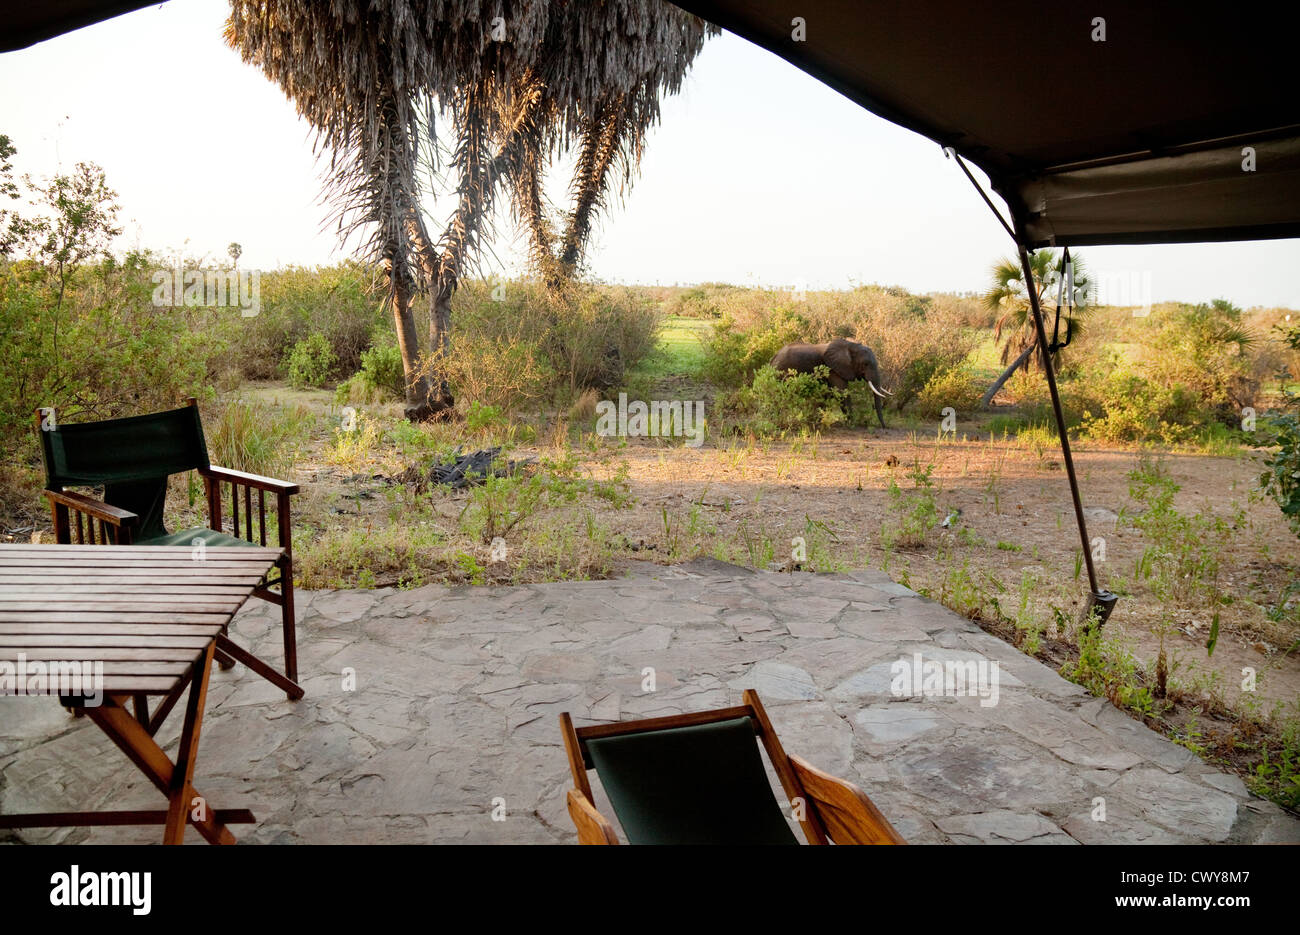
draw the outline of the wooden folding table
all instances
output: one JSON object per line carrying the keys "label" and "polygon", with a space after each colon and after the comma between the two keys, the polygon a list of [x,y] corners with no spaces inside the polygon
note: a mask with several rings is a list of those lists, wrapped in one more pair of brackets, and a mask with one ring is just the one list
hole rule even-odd
{"label": "wooden folding table", "polygon": [[[164,823],[164,843],[181,844],[187,820],[211,843],[235,843],[227,824],[254,821],[248,810],[213,810],[192,783],[210,670],[214,655],[233,645],[225,634],[232,616],[280,559],[281,549],[258,547],[193,550],[187,547],[23,545],[0,545],[0,694],[61,693],[33,672],[58,672],[66,680],[74,662],[81,673],[98,672],[102,703],[82,710],[169,800],[166,811],[71,812],[0,816],[0,828]],[[152,737],[188,683],[189,691],[177,758],[174,764]],[[147,696],[162,696],[162,704],[150,718]],[[65,695],[64,704],[81,703]]]}

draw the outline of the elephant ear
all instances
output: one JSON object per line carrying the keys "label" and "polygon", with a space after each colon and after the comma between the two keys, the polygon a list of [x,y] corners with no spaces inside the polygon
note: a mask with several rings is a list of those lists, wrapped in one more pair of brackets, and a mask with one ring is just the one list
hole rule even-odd
{"label": "elephant ear", "polygon": [[851,343],[843,339],[837,339],[829,344],[823,355],[824,362],[831,371],[847,382],[856,379],[858,375],[853,365]]}

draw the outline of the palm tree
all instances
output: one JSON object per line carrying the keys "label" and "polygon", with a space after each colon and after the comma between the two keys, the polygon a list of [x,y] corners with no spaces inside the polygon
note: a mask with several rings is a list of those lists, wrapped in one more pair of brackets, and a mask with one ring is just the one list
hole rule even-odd
{"label": "palm tree", "polygon": [[[1039,367],[1044,366],[1041,353],[1036,354],[1037,336],[1023,270],[1018,260],[1004,257],[991,268],[991,285],[983,296],[986,307],[998,314],[994,328],[994,338],[1001,348],[1000,360],[1007,367],[985,393],[981,402],[986,408],[1003,386],[1018,369],[1028,370],[1031,359],[1037,357]],[[1043,249],[1030,254],[1030,266],[1040,307],[1044,309],[1045,324],[1047,302],[1059,292],[1064,271],[1064,255]],[[1082,332],[1082,324],[1078,319],[1087,307],[1089,283],[1080,257],[1071,256],[1074,315],[1070,331],[1076,337]]]}
{"label": "palm tree", "polygon": [[[586,33],[613,62],[631,63],[632,67],[604,67],[598,81],[580,95],[543,83],[544,109],[558,118],[540,124],[528,158],[523,160],[511,179],[515,214],[529,233],[533,266],[553,288],[579,274],[596,216],[609,206],[611,188],[617,179],[621,195],[631,183],[643,154],[648,132],[659,120],[661,98],[679,91],[685,76],[707,38],[719,33],[718,28],[681,12],[667,3],[630,1],[564,5],[549,36],[547,58],[573,59],[572,36]],[[569,206],[559,210],[548,204],[543,191],[546,162],[540,154],[573,148],[577,154],[568,188]]]}
{"label": "palm tree", "polygon": [[412,296],[421,286],[419,265],[413,264],[407,223],[419,214],[417,183],[420,144],[432,120],[429,95],[447,89],[457,69],[477,69],[479,44],[466,22],[444,23],[404,2],[315,4],[282,0],[233,0],[225,31],[226,42],[278,84],[317,133],[317,152],[329,156],[327,191],[335,204],[339,234],[345,242],[354,231],[363,233],[362,254],[383,268],[405,373],[408,417],[427,417],[438,407],[447,408],[421,373],[419,343],[411,308]]}
{"label": "palm tree", "polygon": [[[226,41],[281,86],[316,132],[318,150],[329,155],[328,189],[342,239],[361,234],[363,254],[384,269],[405,373],[408,419],[437,418],[455,404],[437,363],[450,345],[451,297],[481,247],[497,193],[505,182],[540,178],[547,162],[589,129],[599,139],[625,140],[627,132],[607,125],[622,113],[650,121],[658,116],[658,91],[676,88],[712,26],[659,0],[519,0],[506,8],[496,0],[450,4],[387,0],[333,0],[329,4],[286,0],[232,0]],[[455,208],[436,240],[430,236],[422,209],[422,177],[441,182],[454,196]],[[592,211],[602,200],[607,172],[592,171],[600,181],[590,205],[577,211],[577,226],[565,242],[580,245],[563,255],[580,256]],[[429,298],[429,357],[423,360],[412,307],[421,293]],[[624,95],[627,109],[609,108]],[[637,157],[645,135],[633,137]]]}

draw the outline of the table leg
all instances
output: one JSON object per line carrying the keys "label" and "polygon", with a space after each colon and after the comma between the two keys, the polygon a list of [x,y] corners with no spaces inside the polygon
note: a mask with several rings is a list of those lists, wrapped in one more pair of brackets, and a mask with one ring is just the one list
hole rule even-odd
{"label": "table leg", "polygon": [[148,698],[146,694],[142,693],[138,693],[133,696],[133,701],[136,719],[143,725],[148,725],[150,719],[148,708]]}
{"label": "table leg", "polygon": [[151,736],[156,734],[179,699],[184,693],[189,684],[188,680],[182,680],[163,698],[151,716],[147,728],[148,732]]}
{"label": "table leg", "polygon": [[[88,715],[169,800],[168,817],[164,839],[165,843],[180,843],[188,808],[197,793],[192,786],[193,769],[214,646],[210,644],[196,664],[196,670],[193,678],[177,764],[173,764],[151,735],[125,709],[117,696],[107,696],[100,706],[85,708]],[[234,844],[235,838],[223,822],[217,819],[215,810],[208,806],[202,819],[192,821],[196,828],[210,843]]]}
{"label": "table leg", "polygon": [[215,649],[215,642],[208,645],[193,675],[175,769],[172,777],[167,821],[164,833],[164,844],[182,844],[184,835],[187,812],[191,806],[194,790],[191,783],[197,754],[199,734],[205,707],[210,671]]}

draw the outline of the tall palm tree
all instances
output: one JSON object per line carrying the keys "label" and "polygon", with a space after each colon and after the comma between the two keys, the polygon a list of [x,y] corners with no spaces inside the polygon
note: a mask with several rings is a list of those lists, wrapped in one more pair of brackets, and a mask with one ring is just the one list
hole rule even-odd
{"label": "tall palm tree", "polygon": [[[450,344],[450,299],[482,244],[498,190],[508,180],[525,179],[579,137],[585,125],[608,137],[609,101],[629,94],[635,116],[658,112],[657,94],[651,102],[639,91],[675,89],[712,26],[659,0],[474,0],[330,0],[232,0],[226,41],[281,86],[316,132],[318,149],[329,155],[328,187],[342,239],[361,234],[363,254],[384,269],[406,378],[407,417],[430,419],[450,411],[454,402],[437,363]],[[455,207],[438,237],[429,236],[422,204],[426,176],[442,182],[454,193]],[[429,360],[423,359],[412,306],[421,293],[429,298]],[[588,228],[579,226],[576,239],[583,243]],[[452,142],[441,146],[440,127]]]}
{"label": "tall palm tree", "polygon": [[374,3],[352,0],[322,4],[284,0],[233,0],[225,32],[227,43],[279,85],[317,134],[317,152],[329,157],[327,192],[332,199],[341,240],[359,232],[364,256],[383,267],[405,373],[408,416],[425,418],[446,401],[435,396],[427,378],[421,375],[419,341],[411,306],[414,294],[428,283],[420,281],[421,267],[413,263],[407,224],[420,214],[417,180],[421,142],[433,121],[430,95],[448,88],[455,70],[476,71],[480,64],[479,45],[468,21],[446,22],[407,2]]}
{"label": "tall palm tree", "polygon": [[[1032,360],[1036,359],[1039,367],[1043,366],[1042,354],[1038,353],[1037,336],[1023,270],[1018,260],[1004,257],[992,266],[990,285],[983,298],[986,307],[998,314],[994,328],[994,337],[1001,349],[1000,360],[1007,367],[984,394],[981,405],[988,406],[1002,387],[1018,369],[1028,369]],[[1049,303],[1053,306],[1065,271],[1063,255],[1044,249],[1030,254],[1030,267],[1038,300],[1046,321]],[[1073,336],[1080,335],[1083,326],[1079,318],[1085,312],[1090,284],[1080,257],[1072,254],[1071,259],[1074,307]]]}

